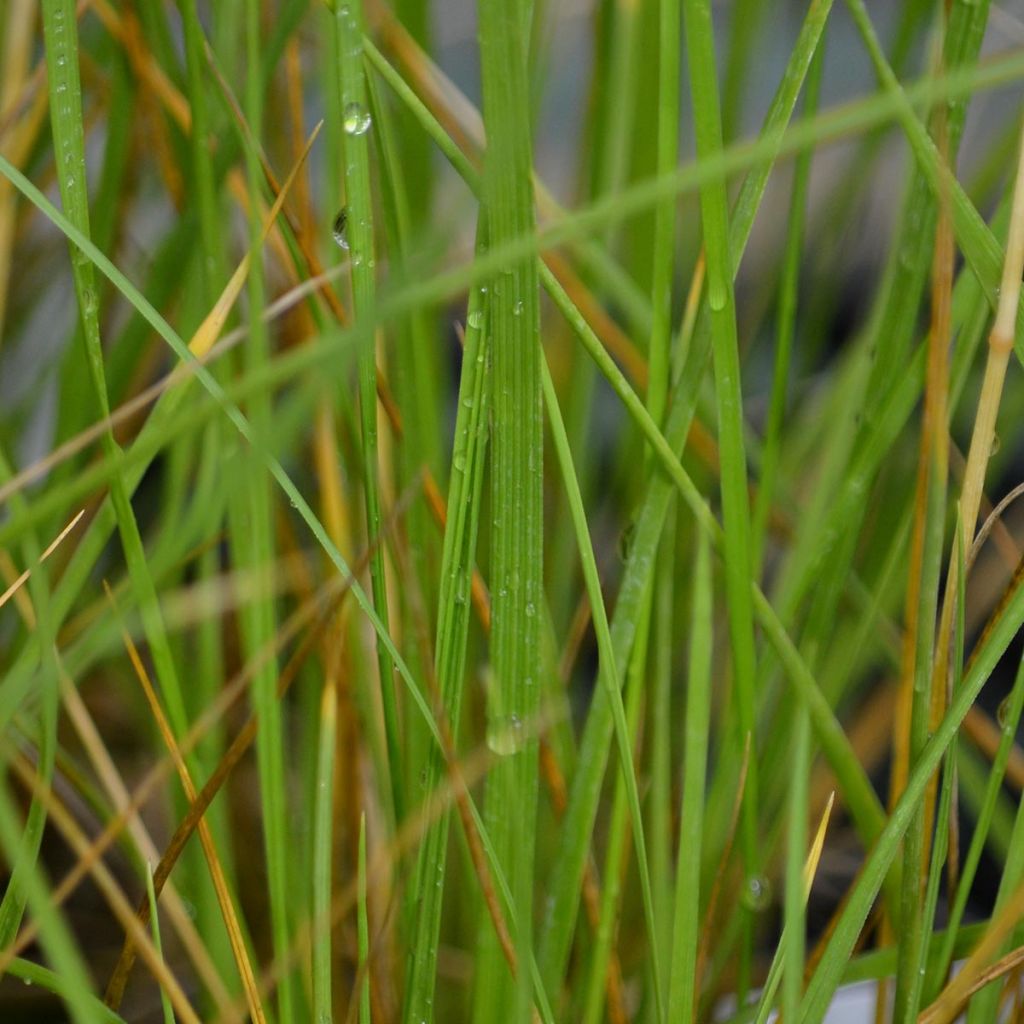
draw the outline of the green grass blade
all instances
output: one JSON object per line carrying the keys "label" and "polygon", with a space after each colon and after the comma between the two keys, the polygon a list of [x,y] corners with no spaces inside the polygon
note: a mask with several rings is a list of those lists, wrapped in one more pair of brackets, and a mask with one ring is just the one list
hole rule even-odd
{"label": "green grass blade", "polygon": [[[153,885],[152,870],[150,869],[146,875],[146,888],[150,911],[150,922],[154,945],[157,954],[163,960],[163,949],[157,902]],[[164,1024],[173,1024],[174,1016],[170,998],[165,991],[161,989],[160,998]]]}
{"label": "green grass blade", "polygon": [[[441,564],[435,668],[443,707],[450,729],[457,734],[461,712],[470,610],[469,593],[478,533],[490,400],[489,377],[486,372],[484,338],[484,294],[478,289],[473,289],[468,314],[452,456],[452,472],[447,505],[448,518]],[[419,896],[411,932],[403,1019],[410,1024],[431,1019],[437,966],[438,937],[447,857],[449,816],[447,812],[431,825],[421,845],[417,862],[415,890]],[[428,803],[445,773],[444,757],[437,748],[430,749],[424,782]]]}
{"label": "green grass blade", "polygon": [[[543,367],[543,391],[557,459],[567,494],[598,645],[600,662],[599,681],[611,701],[623,789],[622,805],[628,809],[632,825],[653,970],[655,977],[655,997],[660,1018],[662,1002],[657,928],[641,809],[632,753],[636,724],[631,725],[618,688],[618,672],[613,644],[584,507],[565,428],[549,371],[545,363]],[[601,966],[597,973],[602,982],[606,971]],[[639,691],[641,679],[634,688]]]}
{"label": "green grass blade", "polygon": [[[539,709],[540,609],[543,603],[542,577],[543,465],[538,279],[535,261],[528,257],[506,263],[489,281],[487,321],[493,385],[491,569],[492,611],[491,658],[494,678],[487,709],[489,734],[514,737],[511,745],[488,775],[485,797],[486,820],[500,861],[507,874],[518,924],[517,952],[523,966],[533,960],[534,847],[537,806],[537,740],[527,732]],[[481,64],[487,146],[483,177],[483,210],[487,219],[488,245],[497,248],[534,232],[526,19],[523,5],[513,0],[478,5]],[[527,1021],[531,1008],[529,974],[523,969],[514,988],[490,927],[477,957],[475,1019]]]}
{"label": "green grass blade", "polygon": [[708,536],[700,530],[697,537],[690,624],[689,661],[687,680],[682,806],[680,819],[668,1012],[668,1019],[686,1024],[695,1020],[697,996],[695,975],[700,922],[700,873],[706,778],[710,737],[713,594]]}
{"label": "green grass blade", "polygon": [[[366,823],[364,813],[360,819],[357,873],[358,895],[358,963],[361,980],[358,986],[359,992],[359,1024],[371,1024],[370,984],[369,977],[370,947],[367,890]],[[327,1018],[318,1016],[318,1020],[330,1020],[329,1009]]]}
{"label": "green grass blade", "polygon": [[[314,1021],[326,1021],[332,1018],[332,947],[330,922],[333,899],[334,817],[334,788],[337,696],[334,682],[324,685],[320,706],[320,725],[317,762],[313,844],[312,901],[314,928],[312,982],[312,998]],[[361,901],[365,902],[365,840],[361,830],[359,853],[359,876]],[[360,906],[360,966],[366,965],[362,947],[365,906]]]}
{"label": "green grass blade", "polygon": [[[342,122],[346,207],[344,211],[355,318],[364,322],[373,320],[376,294],[374,215],[370,187],[369,135],[371,121],[362,52],[361,4],[335,4],[335,52],[337,56]],[[364,497],[369,541],[373,545],[380,535],[381,517],[377,415],[376,333],[370,330],[363,335],[359,350],[359,401],[364,477]],[[402,749],[392,661],[384,645],[377,645],[378,663],[396,821],[402,822],[405,812]],[[389,621],[383,547],[375,544],[370,566],[371,590],[375,608],[386,630]]]}
{"label": "green grass blade", "polygon": [[[737,749],[741,751],[755,732],[755,680],[756,668],[751,590],[750,521],[746,457],[743,432],[740,372],[726,186],[724,180],[706,185],[700,192],[707,274],[707,291],[715,375],[721,467],[720,480],[724,527],[724,556],[733,666],[733,697],[738,730]],[[714,158],[722,150],[722,128],[711,9],[709,0],[685,0],[684,13],[698,159]],[[741,847],[747,875],[755,875],[760,869],[757,841],[758,772],[756,755],[751,758],[744,793],[741,823]],[[746,994],[741,967],[740,1003]]]}

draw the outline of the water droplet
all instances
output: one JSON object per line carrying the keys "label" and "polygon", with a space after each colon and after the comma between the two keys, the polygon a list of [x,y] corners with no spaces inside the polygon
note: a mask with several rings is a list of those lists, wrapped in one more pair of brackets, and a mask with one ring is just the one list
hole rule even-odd
{"label": "water droplet", "polygon": [[1001,448],[1001,440],[998,433],[993,433],[990,451],[990,457],[995,456]]}
{"label": "water droplet", "polygon": [[518,752],[523,742],[522,725],[518,716],[513,714],[503,721],[496,722],[488,729],[487,743],[492,752],[500,756],[508,756]]}
{"label": "water droplet", "polygon": [[468,317],[468,325],[475,330],[478,330],[482,328],[484,320],[483,313],[479,310],[473,310]]}
{"label": "water droplet", "polygon": [[525,615],[530,618],[534,617],[536,613],[535,605],[531,602],[526,605],[525,610]]}
{"label": "water droplet", "polygon": [[453,459],[453,464],[455,469],[460,472],[464,472],[466,467],[466,460],[464,452],[458,452]]}
{"label": "water droplet", "polygon": [[524,308],[524,304],[522,300],[517,300],[514,305],[513,310],[513,315],[517,317],[521,316]]}
{"label": "water droplet", "polygon": [[1011,714],[1012,694],[1001,701],[997,709],[996,716],[999,726],[1005,730],[1010,728],[1012,724],[1010,718]]}
{"label": "water droplet", "polygon": [[342,249],[347,251],[349,248],[349,242],[347,236],[347,225],[348,217],[347,212],[344,208],[338,212],[333,223],[332,233],[335,243]]}
{"label": "water droplet", "polygon": [[474,401],[473,397],[466,397],[463,401],[463,406],[467,409],[472,409],[474,405]]}
{"label": "water droplet", "polygon": [[770,907],[772,900],[771,884],[765,875],[751,875],[745,880],[742,896],[743,903],[746,908],[754,912],[762,912]]}
{"label": "water droplet", "polygon": [[708,288],[708,300],[710,308],[714,311],[720,311],[725,308],[727,300],[727,290],[725,284],[715,279],[709,279]]}
{"label": "water droplet", "polygon": [[352,102],[344,107],[342,125],[346,134],[350,136],[360,136],[366,133],[371,125],[372,119],[370,113],[358,103]]}

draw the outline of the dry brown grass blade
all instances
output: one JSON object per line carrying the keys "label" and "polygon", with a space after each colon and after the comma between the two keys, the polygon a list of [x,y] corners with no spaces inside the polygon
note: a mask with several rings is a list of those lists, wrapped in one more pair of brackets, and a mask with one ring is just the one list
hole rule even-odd
{"label": "dry brown grass blade", "polygon": [[[947,179],[943,177],[932,262],[931,319],[928,342],[923,415],[913,507],[913,517],[904,606],[904,619],[895,712],[892,716],[892,763],[889,792],[889,810],[893,809],[906,788],[913,755],[913,706],[917,673],[925,563],[925,549],[933,489],[940,488],[944,497],[947,488],[950,443],[948,429],[949,356],[954,247]],[[924,798],[920,863],[923,871],[927,870],[936,787],[934,778],[928,785]],[[948,163],[947,107],[943,103],[935,112],[934,122],[937,148],[944,164]],[[937,724],[945,696],[945,675],[932,672],[931,725]],[[889,980],[881,980],[876,989],[875,1020],[880,1023],[886,1015],[889,998]],[[883,904],[878,943],[884,947],[893,943],[897,922],[891,920]]]}
{"label": "dry brown grass blade", "polygon": [[[60,678],[61,696],[68,718],[80,740],[95,773],[117,812],[123,812],[130,805],[130,794],[107,749],[89,711],[70,678],[63,671]],[[180,937],[182,947],[191,958],[200,979],[210,993],[219,1012],[225,1013],[231,1005],[231,998],[176,888],[169,882],[164,893],[168,918]],[[156,864],[160,854],[138,812],[129,812],[127,829],[141,854],[149,864]]]}
{"label": "dry brown grass blade", "polygon": [[[271,643],[255,654],[226,686],[212,705],[202,713],[179,743],[180,752],[187,755],[218,724],[246,691],[255,675],[269,659],[274,658],[308,626],[312,626],[314,634],[289,661],[287,667],[296,671],[329,620],[337,601],[349,587],[349,581],[336,578],[330,581],[316,598],[295,610],[283,624]],[[175,769],[168,754],[156,762],[135,787],[127,804],[116,813],[52,893],[53,906],[60,906],[90,871],[93,865],[118,838],[130,820],[148,801]],[[4,973],[13,958],[21,953],[35,938],[38,932],[34,922],[27,922],[16,940],[9,948],[0,951],[0,976]],[[142,921],[148,921],[149,904],[146,898],[139,910]],[[206,786],[197,801],[202,803]],[[195,828],[193,823],[187,835]]]}
{"label": "dry brown grass blade", "polygon": [[[985,372],[975,418],[959,504],[960,527],[964,552],[972,550],[983,492],[985,476],[995,437],[995,426],[1010,354],[1013,348],[1016,316],[1020,298],[1022,274],[1024,270],[1024,136],[1022,134],[1014,183],[1008,235],[997,312],[989,337]],[[959,570],[957,559],[952,559],[949,567],[937,638],[932,693],[946,693],[949,654]]]}
{"label": "dry brown grass blade", "polygon": [[[12,598],[20,616],[29,629],[35,629],[36,619],[30,597],[23,587],[19,587],[15,591]],[[17,566],[8,550],[0,548],[0,576],[9,586],[13,585],[20,575]]]}
{"label": "dry brown grass blade", "polygon": [[[90,865],[90,873],[118,921],[138,945],[141,955],[156,981],[167,994],[179,1019],[187,1024],[200,1024],[200,1020],[180,985],[156,949],[151,936],[139,923],[127,898],[105,864],[96,858]],[[88,853],[92,844],[48,786],[44,785],[21,755],[15,754],[8,762],[27,789],[46,809],[48,818],[64,838],[73,852],[81,859]]]}
{"label": "dry brown grass blade", "polygon": [[[168,126],[163,116],[159,97],[148,87],[148,79],[139,93],[140,119],[143,135],[142,145],[152,154],[153,162],[162,181],[167,195],[176,211],[181,212],[184,207],[186,188],[182,172],[177,163],[168,131]],[[135,13],[129,5],[122,14],[125,47],[132,53],[144,50],[143,30]]]}
{"label": "dry brown grass blade", "polygon": [[[255,977],[242,934],[233,902],[212,834],[204,817],[197,818],[197,829],[236,964],[248,1002],[248,1009],[256,1024],[265,1024],[266,1018],[256,987]],[[133,667],[161,736],[173,760],[189,804],[195,804],[197,793],[191,775],[136,646],[127,630],[122,624],[122,639]],[[114,613],[120,617],[112,592],[104,580],[104,587]]]}
{"label": "dry brown grass blade", "polygon": [[[974,979],[964,994],[964,1002],[987,985],[1013,972],[1017,972],[1024,963],[1024,946],[1017,948],[1005,955],[978,974]],[[918,1021],[924,1021],[923,1013]]]}
{"label": "dry brown grass blade", "polygon": [[[12,97],[0,110],[0,144],[5,144],[8,137],[26,115],[32,106],[40,101],[40,96],[46,97],[42,102],[48,106],[48,97],[46,88],[46,70],[45,59],[39,59],[24,81],[16,96]],[[84,6],[80,1],[80,8]]]}
{"label": "dry brown grass blade", "polygon": [[[0,113],[13,108],[26,83],[34,39],[35,14],[37,6],[34,0],[12,0],[7,7],[6,20],[0,14],[0,24],[4,25],[2,53],[0,57]],[[0,341],[3,337],[17,202],[13,186],[5,177],[0,183]],[[3,150],[15,166],[22,167],[42,120],[41,114],[46,108],[46,100],[38,100],[46,91],[40,91],[10,141],[3,144]]]}
{"label": "dry brown grass blade", "polygon": [[[130,796],[84,702],[65,671],[59,653],[55,651],[59,672],[60,693],[68,718],[76,732],[96,775],[115,808],[120,812],[128,808]],[[168,917],[180,937],[183,947],[190,956],[199,976],[207,986],[219,1010],[223,1012],[230,1007],[230,997],[208,955],[177,891],[171,885],[166,892]],[[160,858],[155,846],[139,815],[128,811],[128,829],[141,854],[152,864]],[[15,595],[14,600],[28,629],[33,631],[36,626],[35,610],[28,595],[22,588]],[[0,569],[6,578],[13,580],[16,574],[7,551],[0,551]]]}
{"label": "dry brown grass blade", "polygon": [[[222,756],[216,768],[199,793],[192,797],[190,809],[177,827],[153,875],[154,891],[159,896],[182,852],[212,801],[254,741],[257,733],[258,723],[255,716],[250,716]],[[282,670],[278,683],[278,697],[283,697],[293,681],[349,590],[348,585],[339,593],[335,594],[328,608],[305,636]],[[126,941],[121,957],[107,988],[109,1005],[116,1007],[134,960],[134,948]],[[142,901],[137,909],[138,917],[145,923],[148,919],[149,910],[148,901]]]}
{"label": "dry brown grass blade", "polygon": [[[287,103],[290,125],[290,142],[294,161],[305,135],[303,119],[303,87],[300,45],[297,36],[291,36],[285,49],[285,69]],[[293,191],[294,199],[299,211],[297,236],[307,245],[312,245],[316,234],[314,208],[307,174],[303,173],[296,182]]]}
{"label": "dry brown grass blade", "polygon": [[[243,286],[248,275],[251,256],[247,251],[213,308],[196,331],[188,345],[192,354],[198,357],[206,354],[217,339]],[[292,168],[263,223],[261,238],[265,242],[282,209],[289,190],[299,175],[312,146],[322,127],[322,121],[314,127],[297,161]]]}
{"label": "dry brown grass blade", "polygon": [[[78,523],[84,514],[84,510],[80,510],[43,552],[39,559],[40,565],[57,549]],[[11,583],[0,597],[0,609],[4,606],[20,589],[31,576],[32,568],[25,570]]]}
{"label": "dry brown grass blade", "polygon": [[918,1024],[949,1024],[956,1019],[968,999],[980,988],[979,979],[999,962],[988,962],[1024,916],[1024,882],[1021,882],[1010,896],[997,916],[991,920],[982,938],[959,972],[949,983],[932,1004],[919,1014]]}
{"label": "dry brown grass blade", "polygon": [[965,573],[969,573],[990,534],[995,533],[1001,553],[1011,567],[1019,561],[1022,553],[1003,523],[1003,518],[1007,510],[1024,492],[1024,482],[1011,489],[993,508],[989,509],[984,521],[965,560]]}

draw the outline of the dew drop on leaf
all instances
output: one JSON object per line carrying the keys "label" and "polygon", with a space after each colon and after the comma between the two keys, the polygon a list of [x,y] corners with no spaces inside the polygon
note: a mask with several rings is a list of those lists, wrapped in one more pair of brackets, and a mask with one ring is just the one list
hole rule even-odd
{"label": "dew drop on leaf", "polygon": [[763,912],[771,905],[772,897],[771,884],[765,875],[749,875],[744,883],[742,898],[743,904],[749,910],[755,912]]}
{"label": "dew drop on leaf", "polygon": [[372,119],[370,113],[359,103],[353,102],[346,105],[343,112],[342,123],[343,129],[348,136],[360,136],[366,133],[371,125]]}

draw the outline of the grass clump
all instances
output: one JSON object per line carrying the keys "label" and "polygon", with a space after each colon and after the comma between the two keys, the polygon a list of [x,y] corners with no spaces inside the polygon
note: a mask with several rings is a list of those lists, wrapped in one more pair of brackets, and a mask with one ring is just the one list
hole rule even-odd
{"label": "grass clump", "polygon": [[851,981],[873,981],[878,1020],[987,1022],[1019,1006],[1024,879],[1018,726],[1024,701],[1020,395],[1024,198],[1018,103],[1024,62],[1006,11],[981,0],[892,4],[885,17],[859,0],[599,3],[579,14],[514,0],[479,4],[474,48],[469,11],[415,0],[128,3],[14,0],[0,11],[0,546],[0,863],[0,1009],[4,1020],[500,1021],[822,1021]]}

